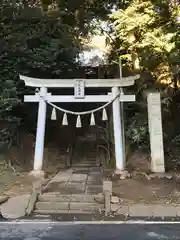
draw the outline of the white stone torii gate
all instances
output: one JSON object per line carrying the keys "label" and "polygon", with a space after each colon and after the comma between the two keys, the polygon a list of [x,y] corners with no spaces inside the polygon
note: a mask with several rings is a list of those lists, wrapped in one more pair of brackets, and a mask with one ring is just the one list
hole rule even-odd
{"label": "white stone torii gate", "polygon": [[[24,96],[24,102],[39,102],[38,116],[35,149],[33,173],[38,175],[38,172],[42,172],[43,161],[44,143],[45,128],[47,103],[44,100],[51,102],[61,103],[68,102],[84,102],[105,103],[110,101],[114,99],[120,91],[119,87],[124,87],[133,85],[135,80],[139,78],[139,75],[116,79],[43,79],[33,78],[21,75],[19,79],[24,80],[26,86],[40,88],[40,92],[37,94]],[[112,104],[113,114],[114,135],[115,143],[115,151],[116,167],[116,171],[123,171],[125,167],[125,162],[123,150],[124,150],[123,141],[123,129],[121,115],[120,102],[131,102],[135,101],[135,94],[127,95],[122,94],[114,100]],[[84,88],[111,88],[112,92],[105,95],[84,95]],[[51,95],[51,93],[48,93],[48,88],[74,88],[75,92],[75,95]]]}

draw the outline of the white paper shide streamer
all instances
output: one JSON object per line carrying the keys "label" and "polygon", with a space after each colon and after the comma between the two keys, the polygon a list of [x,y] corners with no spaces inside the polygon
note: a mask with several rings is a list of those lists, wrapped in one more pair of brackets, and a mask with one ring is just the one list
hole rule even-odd
{"label": "white paper shide streamer", "polygon": [[56,110],[57,109],[53,108],[51,116],[51,120],[57,120],[57,117]]}
{"label": "white paper shide streamer", "polygon": [[68,114],[64,113],[62,123],[63,126],[67,126],[68,124],[67,115]]}
{"label": "white paper shide streamer", "polygon": [[108,119],[107,113],[105,108],[103,108],[102,119],[103,121],[107,121]]}
{"label": "white paper shide streamer", "polygon": [[[67,113],[65,112],[63,116],[62,123],[63,126],[67,126],[68,124]],[[79,114],[77,117],[76,124],[76,128],[81,128],[82,126],[81,120],[81,116]],[[102,120],[105,121],[109,120],[108,119],[107,112],[105,108],[103,108],[102,116]],[[95,126],[96,122],[95,124],[95,116],[93,112],[91,113],[90,122],[90,126]],[[57,116],[56,109],[55,106],[52,111],[51,118],[51,120],[57,120]]]}
{"label": "white paper shide streamer", "polygon": [[106,112],[106,107],[114,102],[115,99],[119,96],[120,96],[120,93],[118,93],[117,96],[113,97],[115,98],[113,99],[102,106],[95,109],[81,112],[75,112],[61,108],[43,98],[40,94],[40,96],[44,101],[53,107],[52,113],[51,116],[51,120],[56,120],[57,118],[56,109],[61,111],[64,112],[62,123],[62,125],[68,125],[67,113],[68,114],[76,115],[77,117],[76,124],[76,128],[81,128],[82,126],[81,119],[81,115],[84,115],[91,114],[90,119],[90,126],[94,126],[96,124],[95,121],[95,117],[94,113],[98,111],[103,111],[102,114],[102,119],[103,121],[107,121],[108,119],[107,110]]}
{"label": "white paper shide streamer", "polygon": [[90,122],[90,126],[94,126],[95,124],[95,117],[93,112],[91,115]]}
{"label": "white paper shide streamer", "polygon": [[76,128],[81,128],[82,126],[81,122],[81,118],[80,115],[78,115],[76,124]]}

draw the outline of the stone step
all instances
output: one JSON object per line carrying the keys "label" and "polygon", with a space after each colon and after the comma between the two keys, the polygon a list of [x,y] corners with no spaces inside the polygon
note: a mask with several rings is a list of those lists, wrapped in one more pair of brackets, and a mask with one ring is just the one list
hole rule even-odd
{"label": "stone step", "polygon": [[61,214],[72,213],[76,214],[81,213],[91,213],[97,210],[103,210],[104,208],[104,196],[102,193],[98,194],[65,194],[63,195],[58,192],[54,192],[52,193],[46,193],[42,194],[38,197],[38,201],[36,202],[35,207],[34,213],[39,214]]}
{"label": "stone step", "polygon": [[97,157],[98,156],[84,156],[81,158],[77,160],[82,161],[86,161],[84,160],[89,161],[95,161]]}
{"label": "stone step", "polygon": [[71,166],[75,166],[78,167],[76,166],[82,167],[80,166],[85,167],[95,167],[96,165],[96,161],[91,161],[93,162],[76,162]]}
{"label": "stone step", "polygon": [[69,210],[56,210],[52,209],[46,210],[42,209],[44,210],[40,209],[35,209],[33,212],[33,214],[47,215],[56,214],[68,214],[69,212]]}
{"label": "stone step", "polygon": [[81,160],[84,161],[89,162],[96,161],[96,157],[85,157]]}
{"label": "stone step", "polygon": [[83,156],[96,156],[97,154],[98,153],[94,150],[95,151],[88,152]]}
{"label": "stone step", "polygon": [[90,159],[82,159],[79,161],[75,161],[75,163],[85,163],[83,164],[87,163],[85,164],[91,163],[91,164],[95,162],[96,162],[96,158],[91,158],[93,159],[88,158]]}
{"label": "stone step", "polygon": [[[92,149],[88,151],[84,151],[84,152],[80,154],[80,156],[96,156],[97,154],[97,153],[96,149]],[[79,156],[79,154],[77,155]],[[88,150],[88,149],[87,148],[87,150]],[[77,153],[77,152],[76,151],[76,153]]]}
{"label": "stone step", "polygon": [[[33,212],[32,216],[39,218],[44,218],[49,219],[53,213],[53,215],[60,215],[58,214],[63,215],[76,214],[80,214],[80,216],[88,214],[92,215],[91,214],[100,208],[96,208],[94,211],[90,211],[89,209],[89,211],[75,210],[56,210],[50,209],[52,210],[43,210],[35,209]],[[102,211],[105,209],[101,209]],[[74,220],[74,219],[75,218],[71,219]],[[73,215],[72,216],[73,218]],[[84,222],[84,219],[83,220]]]}
{"label": "stone step", "polygon": [[90,211],[88,212],[92,212],[99,209],[104,209],[104,204],[92,203],[86,203],[78,202],[80,203],[76,202],[71,202],[70,205],[69,210],[72,211],[76,211],[77,213],[80,212],[85,212],[83,211],[87,212]]}
{"label": "stone step", "polygon": [[62,213],[72,211],[77,212],[75,213],[82,212],[93,212],[97,210],[103,210],[104,208],[104,204],[93,203],[77,202],[37,202],[35,206],[35,213],[45,213],[46,211],[46,214],[53,213]]}
{"label": "stone step", "polygon": [[55,193],[51,192],[53,193],[46,193],[42,194],[38,197],[38,201],[41,202],[75,202],[82,202],[95,203],[93,202],[103,203],[104,201],[104,195],[102,194],[68,194],[64,195],[59,193],[53,192]]}
{"label": "stone step", "polygon": [[96,161],[88,163],[84,162],[74,163],[73,162],[72,167],[96,167]]}
{"label": "stone step", "polygon": [[42,202],[37,202],[35,205],[35,210],[56,210],[54,211],[59,210],[64,210],[62,211],[67,210],[65,211],[69,210],[69,202],[55,202],[51,201],[47,202],[44,202],[40,201]]}
{"label": "stone step", "polygon": [[78,137],[78,141],[81,142],[83,143],[81,144],[88,142],[92,142],[90,143],[95,142],[96,142],[96,138],[92,136],[84,136],[86,137],[81,136],[83,137]]}

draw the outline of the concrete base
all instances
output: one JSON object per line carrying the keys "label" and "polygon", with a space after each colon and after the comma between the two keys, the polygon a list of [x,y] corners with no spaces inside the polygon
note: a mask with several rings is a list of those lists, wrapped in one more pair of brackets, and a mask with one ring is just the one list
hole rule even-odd
{"label": "concrete base", "polygon": [[116,169],[115,171],[115,175],[119,175],[121,180],[128,178],[130,178],[130,173],[126,170],[120,170]]}
{"label": "concrete base", "polygon": [[33,192],[36,192],[40,194],[42,191],[42,187],[44,180],[44,175],[45,177],[44,171],[36,171],[34,170],[30,172],[29,175],[30,178],[32,182],[33,188]]}
{"label": "concrete base", "polygon": [[165,167],[164,163],[158,164],[158,160],[156,163],[156,161],[152,159],[151,162],[151,171],[154,173],[165,173]]}
{"label": "concrete base", "polygon": [[45,174],[44,171],[31,170],[33,171],[29,172],[29,174],[28,174],[32,181],[42,179],[44,179]]}

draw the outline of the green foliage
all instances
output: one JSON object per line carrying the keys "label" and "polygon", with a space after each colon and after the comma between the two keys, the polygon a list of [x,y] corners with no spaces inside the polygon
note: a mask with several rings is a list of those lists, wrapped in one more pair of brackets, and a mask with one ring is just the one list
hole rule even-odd
{"label": "green foliage", "polygon": [[127,136],[131,143],[143,146],[149,146],[148,143],[149,141],[148,126],[147,116],[145,114],[137,112],[134,115],[131,119],[130,123],[128,124],[128,128],[126,132],[126,136]]}
{"label": "green foliage", "polygon": [[76,66],[75,61],[77,54],[79,50],[78,44],[76,40],[76,36],[72,29],[66,25],[61,24],[57,19],[50,19],[47,17],[39,21],[35,22],[28,29],[32,34],[28,36],[26,40],[26,45],[20,49],[20,57],[19,67],[20,71],[26,72],[26,75],[31,75],[38,77],[52,78],[63,77],[70,75],[72,76],[72,72]]}
{"label": "green foliage", "polygon": [[1,48],[0,65],[1,70],[0,75],[0,118],[1,122],[0,127],[0,141],[12,143],[12,135],[15,136],[14,132],[18,129],[20,121],[16,116],[13,111],[15,107],[21,104],[22,95],[26,94],[30,91],[22,85],[24,84],[19,81],[19,73],[30,76],[42,78],[69,78],[74,77],[74,73],[78,65],[76,59],[78,54],[81,50],[81,36],[87,35],[87,31],[93,29],[91,22],[92,19],[106,19],[108,14],[116,0],[103,0],[99,1],[95,0],[87,0],[69,1],[60,0],[54,1],[50,0],[32,1],[25,0],[23,1],[16,1],[8,0],[6,1],[1,1],[0,10],[0,44]]}
{"label": "green foliage", "polygon": [[24,74],[29,76],[44,77],[44,78],[63,77],[71,75],[76,66],[75,60],[80,48],[80,42],[78,42],[76,31],[71,26],[63,24],[60,17],[60,12],[57,16],[56,12],[42,12],[40,7],[27,2],[21,3],[6,1],[1,4],[0,9],[0,18],[1,22],[0,27],[0,39],[1,47],[0,66],[1,70],[0,75],[0,127],[0,138],[1,146],[4,142],[9,145],[13,142],[13,138],[18,130],[20,122],[19,118],[15,117],[13,110],[17,106],[22,102],[20,100],[26,92],[22,84],[19,80],[19,73]]}
{"label": "green foliage", "polygon": [[[135,70],[141,73],[141,79],[137,83],[138,93],[142,95],[143,98],[139,98],[135,106],[130,112],[131,117],[128,124],[127,135],[132,142],[138,144],[148,144],[148,132],[147,111],[142,104],[146,99],[148,92],[156,91],[160,91],[162,96],[162,110],[164,122],[169,121],[168,118],[171,112],[172,102],[175,91],[179,85],[178,80],[178,75],[180,72],[180,33],[180,10],[178,2],[174,0],[170,1],[146,0],[132,0],[123,8],[118,10],[110,15],[110,19],[112,20],[114,26],[114,42],[111,54],[111,59],[117,59],[120,55],[124,64],[129,67],[130,71]],[[165,131],[169,141],[170,138],[170,127]],[[115,48],[115,43],[117,47]],[[136,114],[132,116],[135,112]]]}
{"label": "green foliage", "polygon": [[[127,55],[127,59],[129,59],[129,54],[137,53],[141,68],[149,70],[152,72],[162,63],[168,64],[170,67],[170,71],[174,71],[173,66],[180,63],[180,60],[177,54],[179,52],[179,48],[177,46],[178,38],[179,38],[177,17],[178,15],[178,7],[174,6],[173,8],[170,8],[168,2],[164,1],[162,4],[158,4],[157,1],[152,2],[148,0],[144,1],[137,0],[133,0],[127,8],[123,10],[119,10],[112,14],[111,13],[111,17],[114,21],[116,28],[117,37],[120,38],[122,44],[121,45],[120,50],[126,51],[125,56]],[[152,62],[154,63],[152,68]]]}

